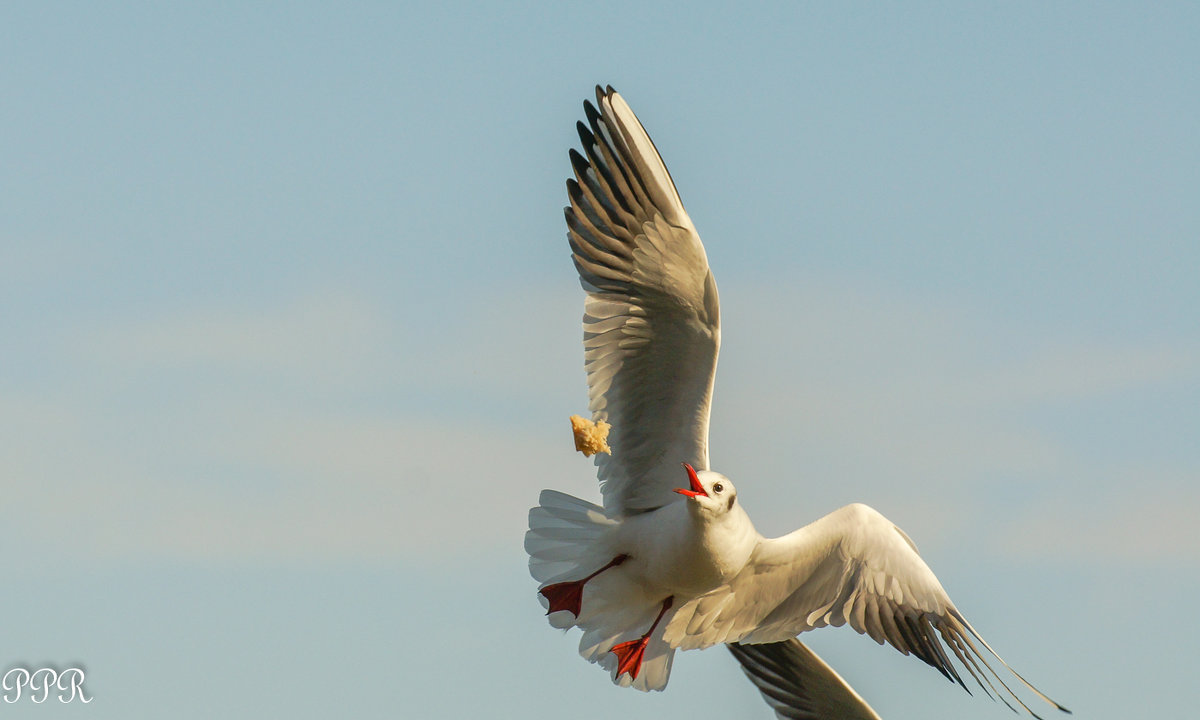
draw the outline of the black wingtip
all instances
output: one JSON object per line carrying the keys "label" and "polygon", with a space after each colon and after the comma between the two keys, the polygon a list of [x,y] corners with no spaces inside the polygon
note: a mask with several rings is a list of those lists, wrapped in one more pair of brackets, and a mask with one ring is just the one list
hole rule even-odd
{"label": "black wingtip", "polygon": [[581,121],[577,121],[576,125],[577,133],[584,148],[590,147],[595,141],[593,132]]}
{"label": "black wingtip", "polygon": [[601,114],[590,100],[585,100],[583,104],[585,115],[590,125],[594,128],[596,119],[602,116]]}
{"label": "black wingtip", "polygon": [[589,165],[588,160],[574,148],[569,148],[569,159],[574,170],[580,173],[585,173]]}

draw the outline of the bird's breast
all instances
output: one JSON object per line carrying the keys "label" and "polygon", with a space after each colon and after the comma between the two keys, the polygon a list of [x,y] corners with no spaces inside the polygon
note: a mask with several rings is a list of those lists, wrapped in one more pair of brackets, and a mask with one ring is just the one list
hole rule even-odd
{"label": "bird's breast", "polygon": [[726,522],[703,522],[687,511],[686,502],[672,503],[656,511],[628,519],[622,551],[630,556],[630,569],[643,585],[661,592],[678,596],[696,596],[710,591],[726,583],[743,569],[752,552],[758,535],[747,518],[728,518]]}

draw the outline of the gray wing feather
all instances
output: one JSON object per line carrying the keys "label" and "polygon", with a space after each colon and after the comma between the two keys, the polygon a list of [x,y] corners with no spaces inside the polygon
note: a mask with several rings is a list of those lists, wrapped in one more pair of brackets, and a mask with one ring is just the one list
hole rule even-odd
{"label": "gray wing feather", "polygon": [[728,644],[728,648],[741,665],[745,674],[759,690],[780,720],[881,720],[874,710],[833,670],[810,649],[795,638],[782,642],[754,645]]}

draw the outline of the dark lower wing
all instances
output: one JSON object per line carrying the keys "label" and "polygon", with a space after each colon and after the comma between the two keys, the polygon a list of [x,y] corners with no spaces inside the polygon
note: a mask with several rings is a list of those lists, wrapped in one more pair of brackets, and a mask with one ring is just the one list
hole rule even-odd
{"label": "dark lower wing", "polygon": [[846,682],[811,650],[795,638],[783,642],[746,645],[731,643],[726,646],[740,663],[744,672],[760,691],[780,720],[880,720],[879,716]]}

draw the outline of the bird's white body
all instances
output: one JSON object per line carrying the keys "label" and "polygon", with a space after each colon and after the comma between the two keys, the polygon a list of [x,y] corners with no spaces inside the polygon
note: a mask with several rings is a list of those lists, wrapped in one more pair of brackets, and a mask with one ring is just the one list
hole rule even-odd
{"label": "bird's white body", "polygon": [[[762,538],[745,512],[730,479],[708,469],[708,418],[720,340],[718,292],[703,247],[662,159],[634,114],[614,90],[597,88],[597,108],[585,102],[588,125],[577,125],[585,153],[571,152],[575,178],[567,182],[571,203],[566,212],[572,256],[587,294],[584,317],[585,360],[593,418],[610,422],[612,454],[596,456],[603,506],[547,489],[530,513],[525,545],[549,622],[557,628],[581,628],[580,654],[610,670],[615,683],[648,691],[665,688],[675,651],[727,644],[781,718],[878,718],[841,678],[794,637],[813,628],[845,625],[917,657],[966,687],[953,659],[985,690],[1032,713],[989,665],[988,656],[1002,662],[956,608],[907,535],[876,511],[862,504],[847,505],[781,538]],[[1044,701],[1064,709],[1014,674]]]}
{"label": "bird's white body", "polygon": [[[654,588],[665,596],[673,595],[677,600],[699,596],[726,583],[741,571],[761,538],[744,510],[737,504],[731,512],[714,515],[695,502],[672,502],[655,511],[627,518],[616,529],[615,551],[631,558],[616,570],[625,570],[644,586]],[[699,476],[722,476],[701,471]]]}

